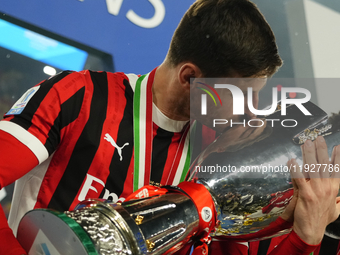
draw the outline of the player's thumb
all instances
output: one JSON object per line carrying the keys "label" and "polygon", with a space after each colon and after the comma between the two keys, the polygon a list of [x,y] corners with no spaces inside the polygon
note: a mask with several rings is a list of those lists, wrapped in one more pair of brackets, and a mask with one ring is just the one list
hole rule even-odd
{"label": "player's thumb", "polygon": [[336,197],[336,211],[334,217],[336,218],[334,220],[338,218],[340,214],[340,197]]}

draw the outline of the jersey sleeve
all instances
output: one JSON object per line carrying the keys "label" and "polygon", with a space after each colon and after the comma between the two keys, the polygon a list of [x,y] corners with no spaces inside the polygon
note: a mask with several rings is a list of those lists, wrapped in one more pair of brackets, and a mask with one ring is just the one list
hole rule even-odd
{"label": "jersey sleeve", "polygon": [[44,81],[28,90],[13,106],[4,116],[4,118],[0,123],[0,130],[12,135],[31,150],[37,158],[40,164],[54,152],[63,136],[63,129],[77,119],[83,102],[87,80],[84,74],[69,71],[65,71]]}
{"label": "jersey sleeve", "polygon": [[39,163],[36,157],[29,148],[9,133],[0,130],[0,189],[12,183],[24,175],[29,171],[35,167]]}
{"label": "jersey sleeve", "polygon": [[[310,245],[305,243],[293,230],[287,237],[280,242],[268,255],[285,255],[289,254],[300,255],[308,255],[316,249],[320,245]],[[256,233],[245,235],[241,237],[228,237],[229,240],[240,241],[245,241],[253,239],[267,237],[271,236],[276,233],[285,229],[288,229],[292,227],[292,223],[284,220],[279,216],[275,221],[270,224],[269,227]],[[255,254],[251,249],[248,253]],[[219,239],[218,237],[214,237],[214,239]],[[221,241],[224,239],[222,237]]]}
{"label": "jersey sleeve", "polygon": [[[208,255],[248,255],[248,243],[244,242],[236,242],[232,240],[213,240],[209,245],[208,251]],[[196,252],[194,252],[194,247],[196,246],[192,243],[186,243],[183,248],[175,253],[173,254],[176,255],[185,255],[200,254],[204,254],[204,252],[200,249]]]}
{"label": "jersey sleeve", "polygon": [[236,242],[232,240],[222,240],[224,241],[218,240],[213,240],[209,245],[209,255],[248,255],[248,243],[246,242]]}
{"label": "jersey sleeve", "polygon": [[293,231],[286,237],[288,238],[285,239],[271,251],[268,255],[285,255],[289,254],[300,255],[307,255],[311,254],[314,250],[318,248],[320,244],[316,245],[310,245],[306,243]]}
{"label": "jersey sleeve", "polygon": [[0,254],[12,255],[16,255],[27,254],[16,239],[13,234],[12,230],[8,226],[6,217],[2,209],[1,204],[0,207],[0,238],[1,242],[0,249]]}

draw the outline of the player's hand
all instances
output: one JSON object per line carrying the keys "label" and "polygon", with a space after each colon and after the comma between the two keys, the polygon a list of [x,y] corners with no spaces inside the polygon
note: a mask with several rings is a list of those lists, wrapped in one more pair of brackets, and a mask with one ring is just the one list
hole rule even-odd
{"label": "player's hand", "polygon": [[[293,208],[294,218],[293,229],[300,238],[307,243],[313,245],[319,244],[323,237],[327,225],[337,219],[340,213],[340,198],[336,198],[339,191],[340,173],[335,171],[335,166],[339,167],[340,161],[340,145],[336,146],[333,151],[331,160],[329,160],[328,152],[326,143],[323,137],[319,136],[313,143],[309,140],[302,146],[303,160],[303,164],[309,166],[304,170],[302,167],[302,172],[297,171],[292,174],[295,192],[293,200]],[[328,164],[318,170],[315,167],[314,171],[311,171],[313,164]],[[288,163],[295,165],[295,169],[299,169],[297,162],[293,159]],[[287,216],[292,207],[289,208]]]}
{"label": "player's hand", "polygon": [[[292,179],[293,187],[294,187],[294,191],[293,196],[289,203],[285,209],[285,211],[281,214],[281,218],[288,222],[293,222],[294,220],[294,213],[298,197],[298,191],[297,186],[294,179]],[[289,166],[291,165],[291,161],[290,161],[286,164]]]}

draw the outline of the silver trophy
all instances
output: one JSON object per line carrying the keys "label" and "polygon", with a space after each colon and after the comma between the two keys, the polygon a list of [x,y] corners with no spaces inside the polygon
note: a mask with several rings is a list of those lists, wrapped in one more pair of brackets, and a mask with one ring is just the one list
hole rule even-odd
{"label": "silver trophy", "polygon": [[[331,121],[326,113],[312,103],[303,104],[313,116],[306,116],[294,105],[288,106],[285,118],[299,120],[295,127],[285,128],[280,125],[271,126],[269,119],[282,120],[281,112],[276,112],[269,116],[263,117],[267,119],[267,124],[261,133],[252,139],[241,142],[237,139],[229,141],[230,146],[225,148],[222,136],[199,155],[191,167],[191,174],[187,182],[205,189],[200,198],[194,197],[185,189],[186,183],[177,187],[167,187],[168,193],[121,203],[115,203],[99,199],[86,200],[78,205],[74,211],[58,212],[47,209],[38,209],[28,212],[22,219],[19,225],[17,238],[23,247],[30,255],[41,254],[65,255],[72,254],[80,255],[85,254],[97,255],[118,254],[132,254],[136,255],[147,254],[172,254],[179,250],[187,243],[192,243],[211,230],[210,235],[225,238],[243,237],[252,234],[251,241],[267,238],[290,232],[286,230],[266,236],[256,237],[256,233],[266,228],[282,213],[292,197],[292,187],[289,170],[285,169],[288,159],[295,158],[302,165],[302,158],[300,147],[307,139],[315,140],[318,135],[324,135],[331,155],[333,146],[340,144],[339,124],[334,124],[334,117]],[[197,205],[205,198],[213,202],[213,211],[206,211]],[[210,225],[210,230],[202,229],[201,223],[206,220]]]}
{"label": "silver trophy", "polygon": [[61,213],[56,211],[39,209],[31,211],[24,216],[19,225],[17,238],[25,250],[31,254],[76,255],[141,254],[172,254],[181,248],[186,242],[190,242],[192,238],[198,230],[199,216],[194,203],[190,198],[183,194],[165,194],[165,195],[118,204],[98,199],[87,200],[79,204],[74,211]]}

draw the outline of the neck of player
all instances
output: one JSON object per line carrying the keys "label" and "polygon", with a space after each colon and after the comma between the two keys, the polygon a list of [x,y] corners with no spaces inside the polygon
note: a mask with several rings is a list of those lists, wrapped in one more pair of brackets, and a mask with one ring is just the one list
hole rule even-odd
{"label": "neck of player", "polygon": [[179,67],[170,67],[170,65],[164,62],[157,68],[152,89],[153,95],[153,102],[162,113],[169,118],[173,120],[186,121],[190,119],[190,97],[189,93],[181,85],[178,78],[178,72]]}

